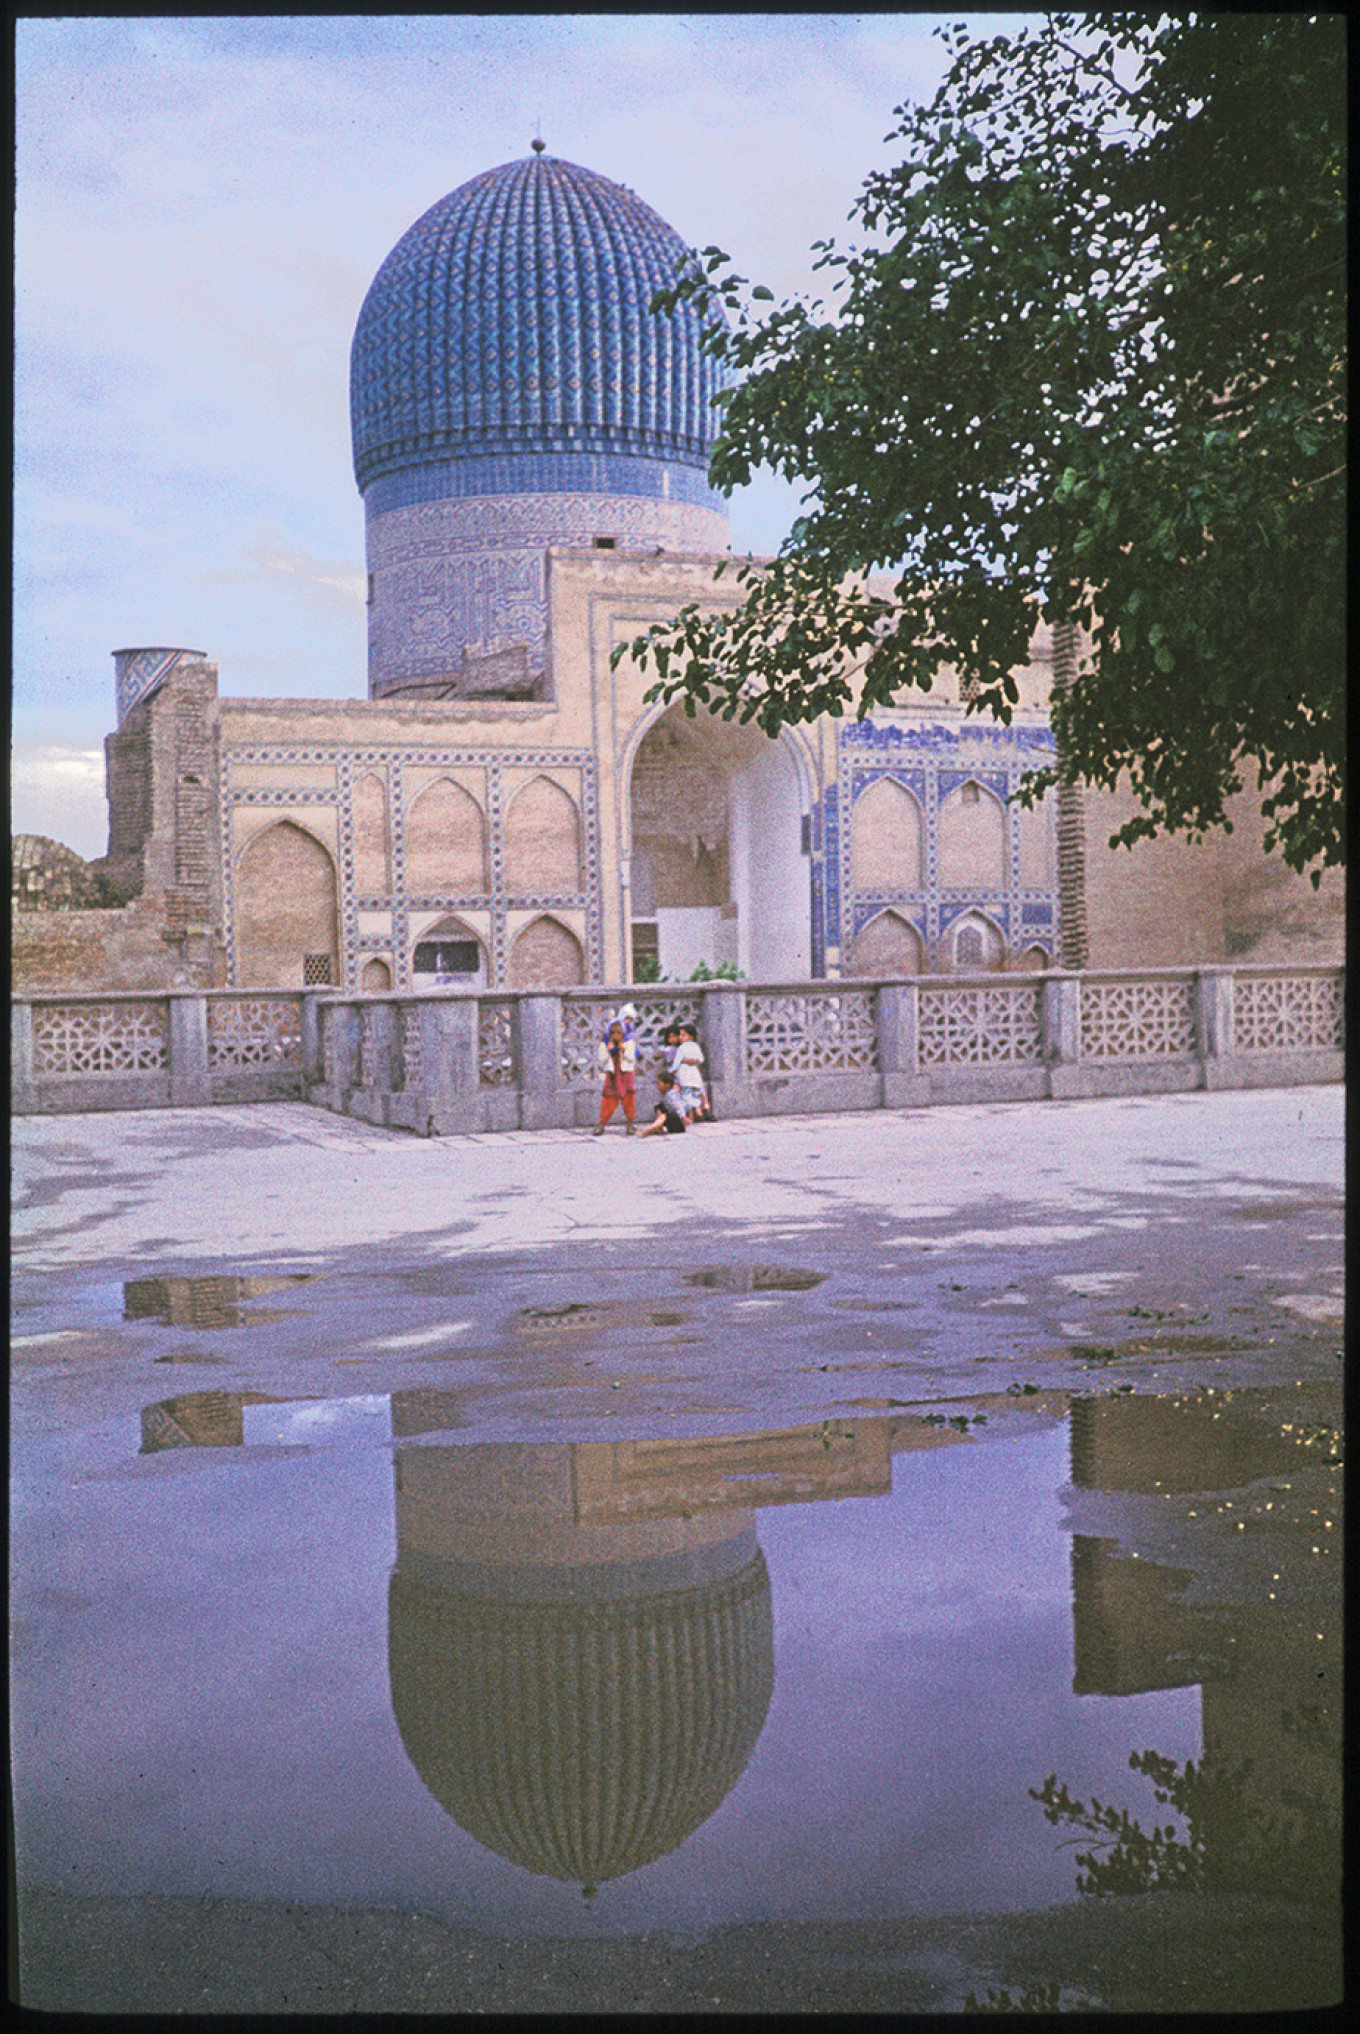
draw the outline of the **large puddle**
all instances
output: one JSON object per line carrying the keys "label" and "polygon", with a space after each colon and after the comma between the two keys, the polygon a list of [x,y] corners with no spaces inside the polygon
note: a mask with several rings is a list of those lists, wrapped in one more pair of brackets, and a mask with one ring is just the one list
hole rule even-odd
{"label": "large puddle", "polygon": [[[255,1392],[192,1391],[148,1403],[139,1418],[27,1447],[14,1468],[12,1695],[17,1866],[23,1881],[77,1896],[189,1896],[415,1912],[502,1938],[697,1936],[726,1925],[1014,1914],[1164,1889],[1292,1899],[1334,1921],[1339,1875],[1341,1469],[1336,1406],[1315,1387],[1158,1397],[1109,1393],[1055,1406],[1022,1401],[984,1426],[911,1416],[826,1421],[780,1432],[500,1445],[469,1439],[458,1399],[435,1390],[305,1401]],[[255,1294],[147,1295],[146,1305],[234,1307]]]}

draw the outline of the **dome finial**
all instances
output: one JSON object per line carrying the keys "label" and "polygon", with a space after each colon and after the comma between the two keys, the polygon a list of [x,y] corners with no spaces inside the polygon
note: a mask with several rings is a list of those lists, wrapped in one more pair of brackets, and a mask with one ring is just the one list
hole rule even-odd
{"label": "dome finial", "polygon": [[542,138],[536,136],[531,144],[533,150],[536,154],[540,155],[544,152],[546,145]]}

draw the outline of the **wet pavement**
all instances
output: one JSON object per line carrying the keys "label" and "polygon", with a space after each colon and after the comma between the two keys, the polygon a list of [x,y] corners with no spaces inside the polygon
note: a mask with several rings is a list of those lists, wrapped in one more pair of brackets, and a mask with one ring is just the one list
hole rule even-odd
{"label": "wet pavement", "polygon": [[60,2011],[955,2011],[981,2006],[1283,2011],[1339,1996],[1342,1091],[1316,1089],[715,1124],[681,1142],[553,1133],[421,1142],[289,1105],[22,1121],[16,1127],[12,1495],[12,1733],[24,2003]]}

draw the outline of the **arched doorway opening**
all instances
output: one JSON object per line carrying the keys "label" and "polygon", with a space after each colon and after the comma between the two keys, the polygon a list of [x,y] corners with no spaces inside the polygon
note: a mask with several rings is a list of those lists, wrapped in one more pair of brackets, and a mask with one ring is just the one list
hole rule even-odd
{"label": "arched doorway opening", "polygon": [[711,969],[729,965],[751,980],[805,980],[811,975],[811,867],[806,845],[808,799],[795,741],[699,714],[693,721],[676,705],[653,722],[635,748],[630,779],[632,941],[634,976],[642,979],[650,955],[658,972],[670,980],[687,980],[700,962]]}

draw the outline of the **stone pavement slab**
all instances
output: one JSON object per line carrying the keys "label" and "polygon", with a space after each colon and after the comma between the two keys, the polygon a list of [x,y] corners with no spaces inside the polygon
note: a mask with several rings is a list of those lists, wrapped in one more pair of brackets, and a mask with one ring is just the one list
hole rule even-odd
{"label": "stone pavement slab", "polygon": [[[680,1140],[595,1139],[576,1131],[423,1141],[290,1104],[23,1120],[14,1134],[14,1338],[10,1372],[15,1539],[60,1586],[31,1588],[14,1626],[18,1659],[91,1619],[106,1562],[91,1520],[116,1521],[111,1537],[168,1526],[165,1558],[194,1613],[144,1576],[164,1576],[159,1538],[131,1555],[101,1614],[128,1621],[118,1672],[138,1678],[145,1620],[170,1610],[190,1687],[212,1657],[214,1604],[197,1607],[226,1533],[242,1561],[239,1600],[276,1605],[291,1565],[312,1576],[277,1629],[269,1614],[256,1635],[260,1656],[307,1621],[318,1572],[309,1547],[350,1569],[361,1539],[351,1528],[373,1496],[381,1592],[359,1597],[361,1625],[322,1617],[320,1657],[347,1660],[338,1687],[380,1656],[395,1455],[462,1442],[721,1437],[714,1458],[741,1457],[741,1440],[801,1441],[821,1455],[856,1435],[952,1476],[1044,1446],[1080,1401],[1087,1430],[1137,1414],[1154,1439],[1163,1407],[1216,1437],[1223,1490],[1089,1484],[1065,1497],[1070,1531],[1156,1573],[1195,1577],[1196,1645],[1223,1631],[1277,1671],[1288,1634],[1303,1637],[1310,1704],[1319,1664],[1340,1676],[1331,1539],[1340,1526],[1343,1094],[1338,1087],[717,1123]],[[82,1887],[62,1869],[28,1869],[17,1890],[25,2005],[49,2013],[1274,2011],[1329,2004],[1339,1993],[1333,1914],[1296,1899],[1201,1889],[1016,1911],[912,1912],[909,1888],[894,1919],[768,1919],[676,1934],[517,1933],[499,1907],[490,1927],[375,1894],[233,1898],[198,1876]],[[310,1737],[327,1713],[326,1675],[311,1674],[303,1723]],[[296,1498],[280,1561],[276,1483]],[[108,1704],[110,1743],[136,1715],[135,1702]],[[807,1745],[814,1768],[836,1735],[823,1719]],[[1003,1493],[976,1513],[993,1520],[1020,1512]],[[266,1418],[241,1448],[241,1407]]]}
{"label": "stone pavement slab", "polygon": [[1343,1090],[1317,1087],[727,1122],[661,1141],[557,1131],[421,1141],[292,1104],[24,1119],[14,1131],[17,1417],[47,1421],[145,1405],[149,1385],[327,1396],[417,1388],[460,1392],[466,1420],[496,1439],[550,1432],[720,1430],[1034,1390],[1271,1381],[1304,1365],[1335,1375],[1342,1313]]}

